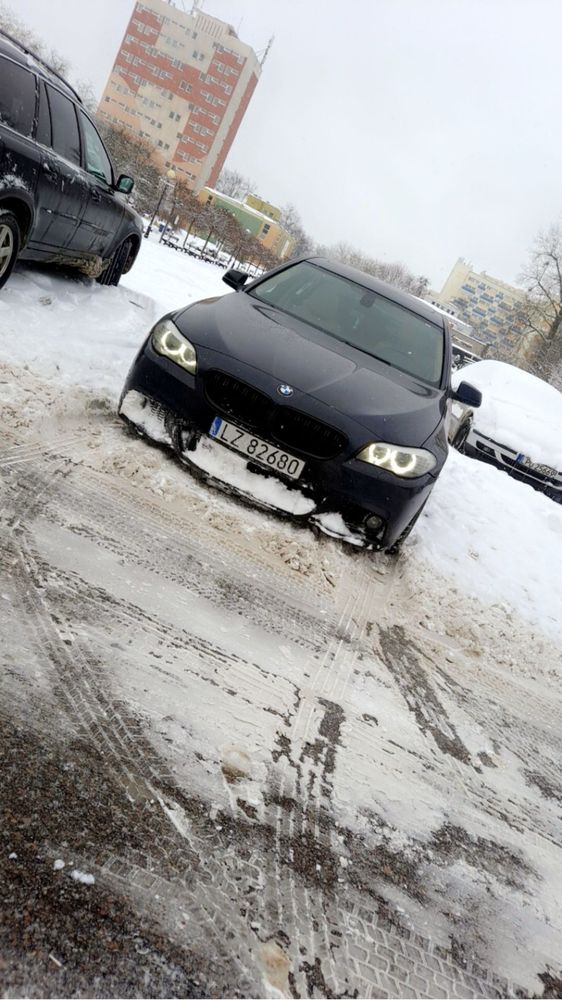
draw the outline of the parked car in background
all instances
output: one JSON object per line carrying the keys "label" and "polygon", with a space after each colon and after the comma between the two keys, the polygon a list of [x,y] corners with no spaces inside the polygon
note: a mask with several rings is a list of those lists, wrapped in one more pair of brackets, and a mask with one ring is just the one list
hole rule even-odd
{"label": "parked car in background", "polygon": [[448,456],[445,422],[451,397],[477,407],[481,395],[464,382],[451,390],[451,345],[447,321],[426,304],[358,270],[320,258],[305,258],[282,266],[249,284],[246,272],[227,270],[223,280],[238,293],[205,300],[166,315],[150,332],[128,374],[118,410],[123,418],[144,434],[172,447],[187,466],[229,491],[270,509],[319,525],[325,531],[377,548],[396,549],[414,526]]}
{"label": "parked car in background", "polygon": [[0,31],[0,288],[6,283],[18,258],[70,265],[105,284],[116,285],[122,274],[131,268],[141,244],[142,222],[124,198],[133,188],[133,179],[123,174],[116,179],[111,161],[94,123],[73,88],[37,57]]}
{"label": "parked car in background", "polygon": [[453,386],[466,376],[482,392],[483,402],[476,415],[471,407],[457,401],[453,403],[448,437],[455,448],[472,457],[491,464],[533,487],[558,502],[562,502],[562,395],[557,389],[538,378],[514,366],[492,359],[478,361],[453,374]]}

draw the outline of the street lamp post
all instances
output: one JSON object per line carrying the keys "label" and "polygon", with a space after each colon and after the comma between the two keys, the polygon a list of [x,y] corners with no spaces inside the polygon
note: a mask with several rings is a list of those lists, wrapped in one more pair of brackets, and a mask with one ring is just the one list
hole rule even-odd
{"label": "street lamp post", "polygon": [[[148,238],[150,234],[161,205],[163,199],[168,186],[167,182],[165,180],[164,182],[160,196],[154,212],[149,224],[144,234],[145,238]],[[166,172],[166,176],[171,183],[176,179],[176,172],[171,168]]]}

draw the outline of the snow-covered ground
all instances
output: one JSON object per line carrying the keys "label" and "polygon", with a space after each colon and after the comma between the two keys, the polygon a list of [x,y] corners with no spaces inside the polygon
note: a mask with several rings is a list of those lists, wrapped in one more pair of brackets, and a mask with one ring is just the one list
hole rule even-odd
{"label": "snow-covered ground", "polygon": [[[189,955],[204,995],[508,996],[554,994],[562,975],[562,846],[560,841],[562,512],[555,503],[488,467],[453,453],[415,531],[399,559],[358,551],[237,503],[193,479],[169,453],[132,436],[114,415],[127,365],[159,315],[197,298],[225,292],[221,270],[145,240],[138,265],[116,290],[38,269],[20,268],[0,296],[0,469],[3,641],[0,651],[0,712],[16,726],[4,781],[15,801],[4,861],[32,899],[62,893],[51,915],[53,948],[70,935],[65,969],[87,969],[63,919],[72,884],[75,926],[91,923],[90,948],[95,940],[98,902],[106,925],[123,926],[114,900],[127,900],[127,927],[147,913],[170,946],[157,966],[178,974],[178,955]],[[36,966],[47,995],[67,995],[69,979],[43,980],[45,966]],[[28,966],[11,989],[39,995]],[[145,956],[156,947],[147,928],[141,928]],[[61,953],[54,950],[49,975],[60,976]],[[74,982],[75,993],[87,994],[92,978]],[[112,980],[102,978],[97,994],[111,995]],[[136,995],[157,995],[147,979]]]}

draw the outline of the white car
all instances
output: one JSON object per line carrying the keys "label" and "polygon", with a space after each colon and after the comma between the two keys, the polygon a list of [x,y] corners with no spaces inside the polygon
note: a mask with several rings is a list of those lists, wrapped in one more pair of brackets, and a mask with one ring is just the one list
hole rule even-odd
{"label": "white car", "polygon": [[453,446],[469,456],[492,464],[547,495],[562,504],[562,394],[552,386],[538,378],[514,366],[495,360],[482,360],[454,373],[452,379],[453,388],[469,373],[470,382],[482,392],[482,403],[477,412],[458,402],[453,402],[448,434]]}

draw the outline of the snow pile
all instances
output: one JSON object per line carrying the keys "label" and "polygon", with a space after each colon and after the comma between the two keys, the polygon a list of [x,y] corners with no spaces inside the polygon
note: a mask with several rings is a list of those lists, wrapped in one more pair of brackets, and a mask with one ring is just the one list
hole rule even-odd
{"label": "snow pile", "polygon": [[332,537],[339,538],[352,545],[361,546],[365,546],[365,538],[359,534],[355,533],[347,526],[340,513],[332,512],[327,512],[315,516],[313,520],[316,525],[326,534]]}
{"label": "snow pile", "polygon": [[525,618],[552,633],[562,634],[562,507],[529,486],[516,482],[504,472],[451,451],[444,469],[406,548],[413,556],[421,556],[446,577],[452,577],[464,589],[486,603],[508,602]]}
{"label": "snow pile", "polygon": [[230,486],[244,494],[269,507],[294,515],[306,515],[315,509],[315,503],[296,489],[290,489],[281,481],[272,477],[267,477],[251,472],[247,467],[247,458],[236,455],[220,444],[208,438],[202,437],[199,442],[195,451],[188,454],[189,461],[194,465],[215,479]]}
{"label": "snow pile", "polygon": [[73,869],[71,873],[72,879],[83,884],[90,885],[95,883],[95,878],[92,874],[81,871],[77,869]]}
{"label": "snow pile", "polygon": [[0,294],[0,360],[29,365],[43,377],[103,393],[116,403],[132,360],[153,325],[164,313],[202,298],[227,293],[220,269],[144,240],[136,264],[117,288],[106,288],[73,272],[60,273],[52,268],[36,267],[18,267]]}
{"label": "snow pile", "polygon": [[466,381],[482,391],[483,398],[481,407],[475,411],[474,424],[480,431],[499,443],[505,444],[527,456],[532,460],[562,470],[562,395],[557,389],[538,378],[514,366],[494,360],[483,360],[455,373],[452,380],[455,389],[461,381]]}
{"label": "snow pile", "polygon": [[167,430],[162,410],[136,390],[132,390],[127,393],[122,402],[119,412],[133,423],[153,440],[171,446],[170,436]]}

